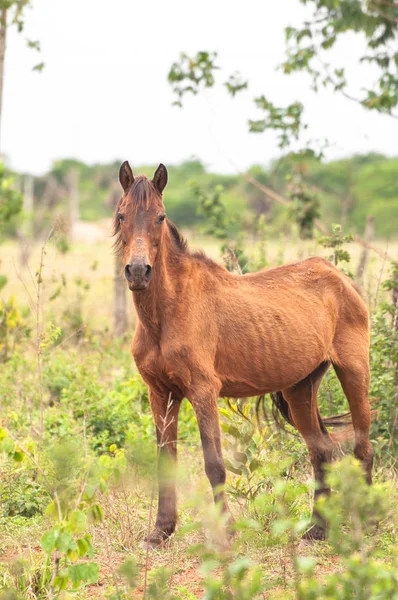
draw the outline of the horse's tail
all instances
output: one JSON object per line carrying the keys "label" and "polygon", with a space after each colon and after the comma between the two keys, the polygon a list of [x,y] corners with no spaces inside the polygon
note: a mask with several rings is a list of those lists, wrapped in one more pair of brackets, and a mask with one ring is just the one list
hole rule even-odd
{"label": "horse's tail", "polygon": [[[322,433],[327,434],[329,433],[327,427],[331,427],[338,428],[343,427],[344,429],[337,433],[330,433],[333,442],[340,443],[348,440],[353,437],[354,431],[352,424],[350,412],[345,413],[322,419],[318,409],[317,411],[317,416],[319,425]],[[281,391],[279,391],[271,394],[272,404],[272,414],[277,426],[284,429],[283,420],[295,428],[296,426],[289,409],[289,406]],[[264,397],[260,398],[264,403]]]}

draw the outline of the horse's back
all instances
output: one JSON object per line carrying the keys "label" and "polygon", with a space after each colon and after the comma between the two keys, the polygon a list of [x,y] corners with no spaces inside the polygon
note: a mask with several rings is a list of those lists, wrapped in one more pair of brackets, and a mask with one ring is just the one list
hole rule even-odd
{"label": "horse's back", "polygon": [[321,362],[329,360],[334,338],[339,327],[353,316],[361,322],[360,327],[364,330],[366,315],[366,307],[349,279],[324,259],[312,258],[300,262],[262,271],[254,274],[236,277],[232,286],[220,287],[217,292],[218,347],[216,361],[221,380],[228,381],[223,390],[239,394],[239,389],[249,390],[247,382],[256,387],[256,391],[269,391],[269,388],[278,389],[279,382],[294,384],[318,366]]}
{"label": "horse's back", "polygon": [[300,261],[270,268],[266,268],[260,271],[242,276],[242,278],[253,283],[257,282],[261,284],[284,283],[296,283],[300,282],[309,284],[312,281],[319,281],[320,279],[326,283],[331,280],[340,279],[343,274],[324,258],[318,257],[310,257]]}
{"label": "horse's back", "polygon": [[306,299],[310,304],[318,298],[328,299],[329,303],[335,302],[340,316],[349,315],[354,311],[361,322],[368,320],[368,311],[360,289],[350,278],[325,259],[320,257],[311,257],[300,261],[267,269],[254,273],[241,276],[242,288],[246,284],[259,288],[263,287],[269,300],[273,297],[281,299],[285,292],[300,295],[300,299]]}

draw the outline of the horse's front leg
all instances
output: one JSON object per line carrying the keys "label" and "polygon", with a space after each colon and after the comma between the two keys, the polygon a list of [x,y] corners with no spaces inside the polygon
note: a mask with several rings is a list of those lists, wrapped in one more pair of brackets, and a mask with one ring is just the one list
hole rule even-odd
{"label": "horse's front leg", "polygon": [[158,509],[155,527],[145,539],[146,543],[153,547],[159,546],[174,532],[177,520],[175,477],[177,454],[177,443],[178,415],[182,399],[175,399],[170,396],[160,394],[150,388],[149,397],[156,428],[158,451]]}
{"label": "horse's front leg", "polygon": [[[204,385],[202,381],[200,385],[192,388],[189,393],[188,397],[194,409],[198,423],[201,439],[204,458],[205,471],[212,487],[215,502],[220,505],[223,512],[230,513],[225,491],[226,471],[222,453],[221,438],[221,434],[218,409],[218,396],[220,387],[213,387]],[[231,516],[229,520],[231,524],[233,520]]]}

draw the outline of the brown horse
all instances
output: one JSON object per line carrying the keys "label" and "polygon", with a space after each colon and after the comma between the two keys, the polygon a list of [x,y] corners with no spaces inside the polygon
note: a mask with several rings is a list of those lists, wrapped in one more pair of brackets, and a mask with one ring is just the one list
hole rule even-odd
{"label": "brown horse", "polygon": [[[329,365],[333,365],[349,403],[355,435],[355,455],[363,464],[369,484],[372,470],[372,448],[369,440],[370,410],[368,398],[369,376],[369,344],[368,313],[364,302],[350,280],[324,259],[313,258],[247,275],[232,274],[201,253],[191,252],[175,227],[166,217],[162,196],[168,177],[166,168],[160,164],[151,181],[142,176],[135,178],[127,161],[120,168],[119,177],[124,193],[116,209],[114,227],[119,249],[124,259],[125,273],[138,316],[132,351],[138,370],[149,387],[150,402],[156,426],[159,449],[159,494],[156,524],[146,541],[153,546],[159,545],[173,533],[177,519],[175,486],[173,474],[177,450],[177,422],[181,401],[185,396],[192,403],[198,422],[204,455],[205,470],[213,489],[215,499],[225,512],[229,510],[224,489],[226,474],[222,455],[218,409],[218,397],[247,397],[275,392],[278,407],[304,437],[318,485],[314,496],[329,493],[324,476],[324,464],[331,462],[333,442],[318,411],[317,394],[321,380]],[[305,536],[309,539],[324,539],[325,524],[314,511],[314,524]]]}

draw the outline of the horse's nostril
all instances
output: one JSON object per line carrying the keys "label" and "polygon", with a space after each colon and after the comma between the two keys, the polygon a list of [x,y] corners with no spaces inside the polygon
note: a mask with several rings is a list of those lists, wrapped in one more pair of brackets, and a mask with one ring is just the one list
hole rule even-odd
{"label": "horse's nostril", "polygon": [[132,265],[127,264],[125,267],[125,276],[128,281],[131,277],[131,275],[130,266]]}
{"label": "horse's nostril", "polygon": [[151,276],[152,267],[150,265],[146,265],[146,266],[145,276],[148,280]]}

